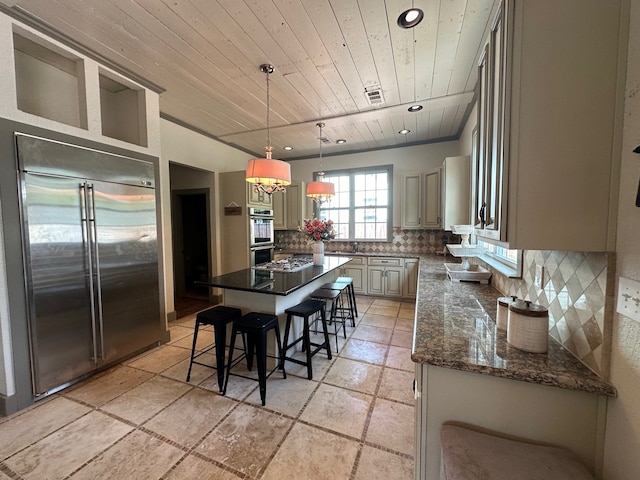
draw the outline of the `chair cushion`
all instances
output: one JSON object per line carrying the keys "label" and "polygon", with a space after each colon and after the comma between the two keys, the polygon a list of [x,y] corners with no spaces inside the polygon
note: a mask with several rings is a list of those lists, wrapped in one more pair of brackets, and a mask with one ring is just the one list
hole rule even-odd
{"label": "chair cushion", "polygon": [[566,448],[536,444],[501,437],[450,424],[444,424],[441,428],[441,443],[442,453],[441,464],[442,478],[448,480],[579,480],[593,480],[593,477],[575,454]]}

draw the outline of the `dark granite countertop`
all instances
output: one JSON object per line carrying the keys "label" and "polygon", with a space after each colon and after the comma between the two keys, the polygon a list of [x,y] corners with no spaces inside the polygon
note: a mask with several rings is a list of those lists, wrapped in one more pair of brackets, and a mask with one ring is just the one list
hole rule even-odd
{"label": "dark granite countertop", "polygon": [[351,261],[351,257],[325,256],[323,266],[309,266],[294,272],[284,272],[251,268],[241,270],[210,278],[208,281],[200,281],[194,283],[204,286],[263,293],[274,295],[287,295],[320,277]]}
{"label": "dark granite countertop", "polygon": [[537,354],[521,351],[508,344],[505,333],[496,329],[495,322],[497,307],[497,298],[502,295],[491,285],[481,285],[477,283],[453,283],[448,280],[443,260],[433,255],[420,255],[420,262],[412,358],[414,362],[510,379],[616,397],[616,389],[589,369],[550,336],[548,353]]}

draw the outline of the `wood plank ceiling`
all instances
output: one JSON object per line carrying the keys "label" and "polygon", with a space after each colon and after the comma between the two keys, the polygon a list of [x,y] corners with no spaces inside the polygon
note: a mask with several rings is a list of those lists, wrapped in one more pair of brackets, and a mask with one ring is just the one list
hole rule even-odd
{"label": "wood plank ceiling", "polygon": [[[319,148],[317,121],[325,121],[323,155],[457,139],[470,108],[476,84],[476,68],[481,41],[497,8],[492,0],[2,0],[5,12],[40,23],[164,89],[159,101],[162,115],[188,125],[257,156],[263,156],[267,138],[267,107],[266,76],[258,67],[266,62],[275,65],[275,72],[270,75],[269,126],[274,158],[291,159],[317,156]],[[413,5],[425,11],[425,19],[414,29],[400,29],[396,22],[399,14]],[[382,103],[371,104],[367,92],[381,90]],[[414,114],[406,109],[415,103],[425,107]],[[407,136],[397,133],[405,128],[411,131]],[[292,151],[282,150],[286,144],[295,147]],[[347,141],[342,145],[335,143],[339,138]]]}

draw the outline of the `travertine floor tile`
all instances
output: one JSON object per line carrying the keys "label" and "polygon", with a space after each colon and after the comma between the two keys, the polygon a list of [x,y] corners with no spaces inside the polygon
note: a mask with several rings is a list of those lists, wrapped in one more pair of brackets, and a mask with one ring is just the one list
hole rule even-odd
{"label": "travertine floor tile", "polygon": [[415,376],[414,372],[394,370],[387,368],[382,375],[382,379],[378,393],[378,397],[397,401],[411,405],[415,404],[414,403],[413,383]]}
{"label": "travertine floor tile", "polygon": [[129,366],[154,373],[159,373],[171,367],[190,356],[190,349],[182,348],[169,345],[165,345],[144,356],[128,363]]}
{"label": "travertine floor tile", "polygon": [[364,445],[359,461],[356,473],[355,480],[407,480],[413,478],[413,460],[402,456],[383,451]]}
{"label": "travertine floor tile", "polygon": [[398,369],[414,372],[415,370],[415,363],[411,359],[411,349],[407,348],[394,346],[390,346],[387,358],[385,365],[393,368]]}
{"label": "travertine floor tile", "polygon": [[351,337],[353,339],[359,339],[378,343],[387,344],[389,343],[393,332],[393,330],[388,328],[384,328],[373,326],[361,324],[354,331]]}
{"label": "travertine floor tile", "polygon": [[170,342],[168,343],[173,343],[181,339],[193,334],[193,329],[183,325],[179,324],[170,325],[169,329],[170,335]]}
{"label": "travertine floor tile", "polygon": [[241,478],[230,472],[224,470],[211,462],[202,459],[193,455],[189,455],[173,470],[165,476],[165,480],[202,480],[206,479],[219,480],[238,480]]}
{"label": "travertine floor tile", "polygon": [[195,388],[179,399],[146,423],[144,427],[189,448],[193,446],[208,432],[233,408],[238,404],[234,401],[215,393],[198,388]]}
{"label": "travertine floor tile", "polygon": [[412,348],[413,336],[412,331],[395,330],[392,337],[391,342],[392,345],[397,346],[408,348]]}
{"label": "travertine floor tile", "polygon": [[384,363],[387,352],[389,347],[387,345],[356,339],[350,339],[345,345],[341,351],[339,356],[359,360],[380,365]]}
{"label": "travertine floor tile", "polygon": [[102,410],[113,414],[136,424],[142,423],[166,407],[193,387],[180,382],[158,376],[156,376],[109,402],[102,407]]}
{"label": "travertine floor tile", "polygon": [[292,421],[286,418],[249,405],[241,405],[228,417],[209,435],[202,442],[197,449],[199,453],[222,463],[245,474],[256,476],[275,452],[278,446],[291,426]]}
{"label": "travertine floor tile", "polygon": [[382,369],[382,367],[353,360],[339,357],[335,360],[328,373],[323,380],[323,382],[337,386],[347,388],[369,394],[373,395],[375,391]]}
{"label": "travertine floor tile", "polygon": [[17,415],[0,425],[0,459],[4,459],[25,447],[31,444],[91,411],[92,409],[66,398],[58,397],[37,408]]}
{"label": "travertine floor tile", "polygon": [[[266,400],[266,407],[271,409],[296,418],[319,383],[312,380],[310,382],[306,377],[302,378],[288,374],[285,380],[279,375],[273,374],[267,381]],[[245,401],[253,404],[257,406],[261,406],[260,392],[256,388],[253,392]]]}
{"label": "travertine floor tile", "polygon": [[374,314],[388,316],[393,316],[393,317],[397,316],[399,310],[399,306],[391,306],[377,305],[373,304],[368,308],[367,313],[370,314]]}
{"label": "travertine floor tile", "polygon": [[[198,338],[196,344],[196,354],[202,350],[210,348],[214,344],[213,331],[200,329],[198,334]],[[189,335],[176,340],[169,343],[174,346],[184,348],[191,351],[193,342],[193,335],[189,333]]]}
{"label": "travertine floor tile", "polygon": [[398,317],[395,325],[395,329],[398,330],[410,332],[413,332],[414,322],[414,318],[413,316],[409,318],[404,318]]}
{"label": "travertine floor tile", "polygon": [[415,316],[415,308],[409,309],[401,308],[399,311],[398,315],[398,319],[407,319],[414,320]]}
{"label": "travertine floor tile", "polygon": [[380,315],[372,313],[367,313],[361,316],[361,326],[366,325],[391,329],[393,329],[396,322],[396,316],[388,316]]}
{"label": "travertine floor tile", "polygon": [[[188,383],[191,385],[198,385],[213,376],[217,380],[217,373],[215,369],[196,364],[193,364],[191,371],[190,379]],[[160,373],[162,376],[176,380],[186,382],[187,372],[188,372],[190,360],[188,358]],[[216,366],[215,355],[211,354],[205,354],[197,359],[198,362]]]}
{"label": "travertine floor tile", "polygon": [[130,426],[99,412],[91,412],[41,440],[11,457],[5,460],[5,464],[24,478],[38,480],[46,479],[50,480],[61,479],[67,476],[132,430]]}
{"label": "travertine floor tile", "polygon": [[298,423],[293,428],[262,476],[261,480],[308,480],[349,479],[358,450],[358,443],[306,425]]}
{"label": "travertine floor tile", "polygon": [[104,374],[98,375],[69,389],[64,391],[65,396],[96,406],[100,406],[108,402],[152,377],[151,373],[142,371],[125,366],[121,366],[110,370]]}
{"label": "travertine floor tile", "polygon": [[370,405],[373,397],[365,394],[351,391],[329,385],[321,384],[300,417],[304,421],[359,439],[361,438]]}
{"label": "travertine floor tile", "polygon": [[134,431],[80,470],[70,478],[74,480],[101,480],[124,479],[158,479],[175,464],[184,454],[182,450],[158,439],[144,432]]}
{"label": "travertine floor tile", "polygon": [[377,307],[388,307],[395,308],[399,309],[402,303],[400,301],[381,298],[377,298],[372,301],[372,306]]}
{"label": "travertine floor tile", "polygon": [[414,407],[412,406],[377,398],[374,407],[366,437],[366,441],[386,448],[391,450],[409,455],[413,455],[414,442]]}

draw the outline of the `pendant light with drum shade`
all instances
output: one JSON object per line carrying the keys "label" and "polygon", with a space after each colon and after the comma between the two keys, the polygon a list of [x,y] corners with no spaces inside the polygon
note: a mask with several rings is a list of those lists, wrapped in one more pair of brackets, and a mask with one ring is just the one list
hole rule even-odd
{"label": "pendant light with drum shade", "polygon": [[265,158],[257,158],[249,161],[246,172],[246,181],[252,183],[256,192],[262,192],[270,195],[275,192],[280,191],[285,191],[285,187],[291,184],[291,179],[290,164],[281,160],[272,159],[272,154],[273,148],[271,144],[269,121],[270,108],[269,107],[269,74],[273,73],[275,69],[274,65],[266,64],[260,65],[260,70],[266,74],[267,94],[267,142]]}
{"label": "pendant light with drum shade", "polygon": [[319,157],[320,163],[320,172],[317,173],[318,180],[308,183],[306,192],[306,196],[311,198],[311,200],[319,204],[329,201],[335,194],[335,189],[333,183],[323,181],[324,173],[322,170],[322,146],[323,140],[322,133],[322,129],[325,125],[324,123],[320,122],[315,125],[320,128],[320,133],[319,137],[320,141],[320,153]]}

